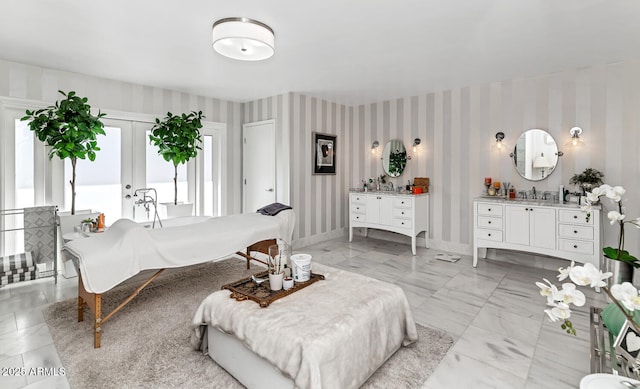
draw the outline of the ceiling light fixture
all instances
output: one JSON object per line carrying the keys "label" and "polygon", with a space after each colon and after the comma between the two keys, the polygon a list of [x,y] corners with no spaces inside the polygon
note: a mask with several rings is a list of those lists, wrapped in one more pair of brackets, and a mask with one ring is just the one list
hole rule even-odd
{"label": "ceiling light fixture", "polygon": [[237,60],[254,61],[264,60],[269,58],[274,55],[275,49],[275,39],[273,30],[267,25],[261,22],[252,19],[240,17],[238,17],[220,19],[213,24],[212,31],[213,49],[221,55]]}

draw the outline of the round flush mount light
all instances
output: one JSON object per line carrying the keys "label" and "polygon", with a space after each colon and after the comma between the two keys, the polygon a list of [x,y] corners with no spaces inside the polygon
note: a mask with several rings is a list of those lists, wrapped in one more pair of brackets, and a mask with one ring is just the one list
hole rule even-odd
{"label": "round flush mount light", "polygon": [[213,24],[212,31],[213,49],[221,55],[237,60],[254,61],[264,60],[269,58],[274,55],[275,49],[275,39],[273,30],[264,23],[252,19],[239,17],[220,19]]}

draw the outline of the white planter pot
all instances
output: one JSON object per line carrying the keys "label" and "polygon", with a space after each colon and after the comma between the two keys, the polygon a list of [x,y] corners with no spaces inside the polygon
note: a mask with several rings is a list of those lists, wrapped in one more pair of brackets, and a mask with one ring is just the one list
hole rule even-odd
{"label": "white planter pot", "polygon": [[189,203],[181,203],[175,204],[170,202],[168,203],[160,203],[161,206],[160,209],[164,215],[165,219],[178,217],[191,216],[193,215],[193,204]]}

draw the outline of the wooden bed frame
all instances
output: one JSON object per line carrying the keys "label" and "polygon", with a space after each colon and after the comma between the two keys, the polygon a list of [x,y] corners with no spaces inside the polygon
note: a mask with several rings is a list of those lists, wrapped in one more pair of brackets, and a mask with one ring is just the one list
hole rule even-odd
{"label": "wooden bed frame", "polygon": [[[132,300],[147,286],[159,276],[165,269],[160,269],[155,273],[141,285],[119,305],[103,317],[102,314],[102,294],[93,293],[86,291],[82,279],[81,272],[78,270],[78,304],[77,308],[78,316],[78,322],[84,321],[84,312],[86,307],[93,313],[94,319],[93,327],[94,331],[94,348],[100,348],[102,327],[103,324]],[[251,256],[251,252],[258,252],[268,254],[268,247],[277,243],[275,239],[261,241],[253,244],[246,249],[246,253],[240,252],[235,252],[246,259],[247,269],[250,269],[250,261],[253,260],[267,265],[265,261]]]}

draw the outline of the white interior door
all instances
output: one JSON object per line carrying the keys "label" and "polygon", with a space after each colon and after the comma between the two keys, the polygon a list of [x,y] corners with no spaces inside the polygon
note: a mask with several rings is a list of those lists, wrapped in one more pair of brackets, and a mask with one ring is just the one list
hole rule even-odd
{"label": "white interior door", "polygon": [[243,124],[243,213],[253,212],[262,207],[276,201],[276,157],[275,124],[274,120]]}

